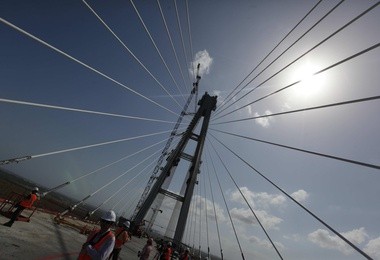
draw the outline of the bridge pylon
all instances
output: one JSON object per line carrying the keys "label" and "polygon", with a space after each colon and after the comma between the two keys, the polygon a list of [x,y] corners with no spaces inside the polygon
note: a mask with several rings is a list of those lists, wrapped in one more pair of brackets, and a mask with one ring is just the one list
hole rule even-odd
{"label": "bridge pylon", "polygon": [[[159,193],[181,202],[182,204],[175,231],[173,240],[177,245],[181,243],[183,235],[185,230],[187,218],[197,176],[200,172],[199,168],[201,163],[201,158],[209,124],[212,111],[216,110],[217,96],[211,96],[206,92],[198,103],[199,107],[192,120],[175,148],[167,159],[167,163],[162,169],[144,202],[133,219],[134,223],[141,223],[146,215],[151,206]],[[182,159],[189,161],[190,165],[186,178],[186,188],[183,196],[174,193],[168,190],[163,189],[162,186],[166,178],[175,173],[175,170]],[[190,140],[197,142],[194,154],[187,154],[184,151]],[[194,132],[198,124],[203,117],[202,125],[198,134]]]}

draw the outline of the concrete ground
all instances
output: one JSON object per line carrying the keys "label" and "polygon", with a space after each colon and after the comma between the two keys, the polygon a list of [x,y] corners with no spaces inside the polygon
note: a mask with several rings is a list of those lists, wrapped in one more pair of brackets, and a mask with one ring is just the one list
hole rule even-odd
{"label": "concrete ground", "polygon": [[[0,215],[0,259],[4,260],[13,259],[51,260],[58,259],[76,259],[80,250],[81,246],[86,240],[86,236],[79,233],[78,229],[72,227],[68,225],[61,225],[55,224],[53,220],[54,216],[47,213],[36,211],[32,217],[30,223],[17,221],[11,228],[1,225],[10,219]],[[142,249],[146,242],[146,238],[141,238],[133,237],[131,241],[127,242],[124,246],[120,254],[119,259],[124,259],[133,260],[138,259],[137,252]],[[149,259],[153,259],[156,252],[154,250]],[[26,209],[23,215],[27,216],[28,213]],[[76,221],[80,226],[83,222]]]}

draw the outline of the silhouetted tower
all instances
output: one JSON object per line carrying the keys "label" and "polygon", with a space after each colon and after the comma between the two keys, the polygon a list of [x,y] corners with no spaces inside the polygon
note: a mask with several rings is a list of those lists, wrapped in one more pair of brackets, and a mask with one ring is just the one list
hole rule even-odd
{"label": "silhouetted tower", "polygon": [[[181,242],[185,228],[190,205],[199,170],[203,148],[210,120],[211,112],[216,109],[217,97],[215,96],[211,96],[206,92],[198,103],[199,107],[188,127],[176,147],[167,159],[167,163],[162,169],[160,174],[134,219],[134,223],[141,223],[150,208],[156,197],[159,193],[182,202],[182,204],[178,220],[174,236],[174,242],[178,244]],[[172,174],[174,174],[180,159],[184,159],[190,161],[190,166],[188,171],[186,184],[187,186],[183,197],[172,192],[163,189],[162,186],[166,178]],[[184,151],[190,139],[196,142],[196,149],[192,155],[184,153]],[[203,117],[202,125],[199,134],[194,133],[195,128],[202,118]]]}

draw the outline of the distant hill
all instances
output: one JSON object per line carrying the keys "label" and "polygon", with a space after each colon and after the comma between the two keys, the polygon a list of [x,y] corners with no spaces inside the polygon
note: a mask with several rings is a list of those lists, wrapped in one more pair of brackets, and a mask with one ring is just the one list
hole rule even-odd
{"label": "distant hill", "polygon": [[[0,197],[5,198],[9,197],[11,193],[28,194],[32,188],[36,186],[40,188],[41,191],[45,191],[49,189],[43,186],[9,171],[2,168],[0,168]],[[79,201],[68,197],[62,194],[55,192],[50,192],[47,196],[43,198],[35,204],[35,206],[57,212],[62,212]],[[90,208],[80,205],[70,214],[76,217],[81,218],[85,216],[90,209]],[[98,213],[94,214],[93,218],[97,218],[99,217]]]}
{"label": "distant hill", "polygon": [[7,170],[0,168],[0,197],[4,197],[8,196],[11,192],[23,193],[27,192],[31,189],[36,186],[38,186],[37,184],[31,181],[17,175]]}

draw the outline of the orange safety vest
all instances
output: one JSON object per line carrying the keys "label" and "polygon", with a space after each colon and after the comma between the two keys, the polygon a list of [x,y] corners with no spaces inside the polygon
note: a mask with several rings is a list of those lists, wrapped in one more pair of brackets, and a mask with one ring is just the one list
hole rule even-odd
{"label": "orange safety vest", "polygon": [[116,230],[115,235],[115,244],[114,248],[121,248],[124,243],[128,241],[129,237],[127,233],[123,227],[120,227]]}
{"label": "orange safety vest", "polygon": [[172,253],[172,249],[169,247],[167,247],[164,251],[162,257],[161,255],[161,259],[166,260],[170,260]]}
{"label": "orange safety vest", "polygon": [[32,193],[32,194],[29,195],[19,203],[19,205],[25,208],[31,208],[33,204],[37,199],[37,195]]}
{"label": "orange safety vest", "polygon": [[[99,230],[88,236],[86,243],[90,242],[90,243],[95,250],[99,250],[105,242],[106,241],[111,238],[114,237],[113,233],[110,231],[109,231],[104,235],[102,236],[100,240],[93,244],[90,241],[98,234]],[[87,254],[87,252],[85,248],[82,248],[82,249],[78,257],[78,260],[91,260],[91,256]]]}
{"label": "orange safety vest", "polygon": [[182,260],[189,260],[189,255],[184,255],[179,259]]}

